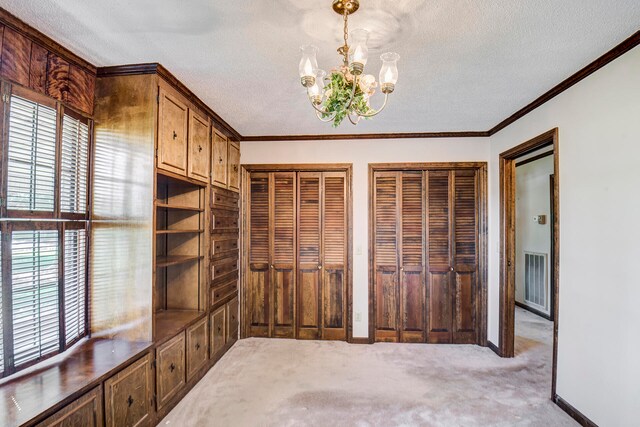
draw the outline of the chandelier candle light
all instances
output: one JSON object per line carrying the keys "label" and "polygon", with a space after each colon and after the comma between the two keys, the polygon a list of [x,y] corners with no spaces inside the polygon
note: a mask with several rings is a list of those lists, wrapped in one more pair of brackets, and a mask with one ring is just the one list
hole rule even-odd
{"label": "chandelier candle light", "polygon": [[359,9],[359,0],[333,0],[333,10],[344,17],[344,45],[336,49],[343,58],[343,65],[332,70],[328,77],[326,72],[318,68],[316,56],[319,49],[312,45],[301,46],[302,57],[299,64],[299,72],[302,84],[307,90],[308,98],[319,119],[325,122],[332,122],[335,128],[346,118],[355,126],[361,118],[369,118],[378,114],[385,108],[389,94],[393,92],[398,78],[397,62],[399,58],[398,54],[390,52],[382,54],[380,58],[383,62],[379,75],[380,88],[384,96],[384,101],[381,107],[376,110],[370,107],[370,100],[377,86],[375,79],[372,75],[364,74],[364,68],[368,59],[368,49],[367,44],[370,32],[364,29],[356,29],[351,32],[351,45],[349,45],[348,16]]}

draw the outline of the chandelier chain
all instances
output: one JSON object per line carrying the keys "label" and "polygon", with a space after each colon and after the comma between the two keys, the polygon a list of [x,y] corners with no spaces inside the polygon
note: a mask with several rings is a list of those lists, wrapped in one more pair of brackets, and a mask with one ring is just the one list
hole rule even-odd
{"label": "chandelier chain", "polygon": [[348,67],[348,53],[349,49],[348,42],[348,10],[345,6],[343,14],[344,27],[343,31],[344,41],[344,45],[342,49],[342,53],[344,57],[344,65]]}

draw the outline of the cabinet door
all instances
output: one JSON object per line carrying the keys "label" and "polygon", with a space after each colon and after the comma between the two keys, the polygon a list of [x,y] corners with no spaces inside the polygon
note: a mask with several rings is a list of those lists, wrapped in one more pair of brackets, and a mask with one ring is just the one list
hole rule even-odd
{"label": "cabinet door", "polygon": [[203,366],[208,361],[208,319],[205,317],[198,322],[187,329],[186,334],[187,360],[187,381],[191,379]]}
{"label": "cabinet door", "polygon": [[104,382],[106,423],[106,427],[125,427],[150,425],[151,411],[151,374],[150,356],[149,354],[121,371]]}
{"label": "cabinet door", "polygon": [[477,332],[477,315],[476,306],[478,257],[477,250],[478,229],[477,218],[477,182],[475,170],[456,170],[453,176],[454,182],[453,186],[454,190],[453,204],[454,224],[453,265],[454,271],[453,276],[454,290],[453,343],[476,343],[478,339]]}
{"label": "cabinet door", "polygon": [[237,143],[229,141],[228,148],[228,189],[234,191],[239,191],[239,185],[240,181],[239,177],[240,155],[240,147]]}
{"label": "cabinet door", "polygon": [[62,427],[74,427],[78,426],[87,427],[102,427],[104,424],[102,406],[102,388],[98,386],[85,394],[61,410],[38,425],[39,426]]}
{"label": "cabinet door", "polygon": [[160,87],[159,96],[158,151],[157,167],[172,172],[182,175],[186,175],[187,169],[187,139],[188,109],[185,103],[181,99]]}
{"label": "cabinet door", "polygon": [[213,136],[212,159],[211,163],[212,171],[212,175],[211,184],[227,188],[228,180],[228,172],[227,168],[228,156],[227,152],[228,144],[227,138],[214,130]]}
{"label": "cabinet door", "polygon": [[426,297],[424,283],[423,262],[423,238],[424,234],[423,195],[423,174],[420,170],[416,172],[409,171],[401,173],[401,180],[400,229],[401,233],[400,244],[400,270],[399,274],[400,290],[400,342],[424,342],[424,331],[426,304]]}
{"label": "cabinet door", "polygon": [[181,333],[156,349],[157,365],[156,379],[157,397],[157,410],[161,409],[164,405],[168,403],[172,397],[176,395],[185,384],[185,338],[184,333]]}
{"label": "cabinet door", "polygon": [[374,304],[375,328],[375,341],[397,341],[398,337],[399,322],[398,263],[398,217],[399,189],[397,172],[376,172],[374,178],[374,238],[375,300]]}
{"label": "cabinet door", "polygon": [[188,164],[188,177],[206,182],[209,180],[210,150],[210,128],[208,120],[199,115],[192,110],[189,110],[189,121],[188,144],[189,151]]}
{"label": "cabinet door", "polygon": [[248,265],[249,269],[247,276],[247,298],[249,319],[247,319],[249,328],[247,332],[249,336],[258,336],[265,337],[269,336],[271,291],[270,286],[270,232],[269,228],[270,220],[270,175],[266,173],[251,173],[250,182],[248,209],[249,261]]}
{"label": "cabinet door", "polygon": [[321,187],[321,172],[298,172],[298,179],[298,276],[297,280],[298,300],[297,333],[299,339],[320,339],[321,317],[321,297],[320,290],[322,265],[321,260],[321,209],[320,205]]}
{"label": "cabinet door", "polygon": [[428,341],[432,343],[452,343],[452,319],[453,299],[451,281],[453,268],[451,264],[452,216],[450,201],[451,171],[428,171],[428,226],[428,250],[427,254],[428,266],[428,298],[429,304],[428,311],[429,315],[428,320],[429,327],[428,334]]}
{"label": "cabinet door", "polygon": [[271,279],[273,284],[273,336],[294,338],[295,258],[295,180],[295,172],[280,172],[273,174],[273,212],[271,230],[273,230],[272,249]]}
{"label": "cabinet door", "polygon": [[226,306],[222,306],[211,314],[211,358],[213,358],[219,354],[224,348],[226,343]]}
{"label": "cabinet door", "polygon": [[238,298],[236,297],[227,303],[226,306],[227,331],[227,342],[237,340],[238,334],[238,323],[239,307]]}
{"label": "cabinet door", "polygon": [[322,176],[322,227],[321,231],[322,241],[322,254],[321,258],[323,270],[322,275],[322,338],[333,340],[347,340],[347,291],[346,286],[347,244],[347,221],[346,172],[324,172]]}

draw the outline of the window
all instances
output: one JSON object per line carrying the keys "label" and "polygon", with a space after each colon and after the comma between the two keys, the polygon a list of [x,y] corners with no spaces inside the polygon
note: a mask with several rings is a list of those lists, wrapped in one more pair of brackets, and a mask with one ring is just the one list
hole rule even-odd
{"label": "window", "polygon": [[87,264],[88,189],[90,138],[90,121],[50,99],[14,86],[8,105],[9,113],[4,125],[2,146],[6,151],[6,183],[0,194],[6,195],[6,204],[0,198],[0,268],[0,326],[4,332],[0,336],[0,377],[8,375],[66,349],[87,334],[86,318]]}

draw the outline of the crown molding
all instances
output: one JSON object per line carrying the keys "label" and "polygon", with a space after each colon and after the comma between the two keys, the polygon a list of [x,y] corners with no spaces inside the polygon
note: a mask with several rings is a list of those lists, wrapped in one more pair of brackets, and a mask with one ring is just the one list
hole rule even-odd
{"label": "crown molding", "polygon": [[462,132],[436,132],[414,133],[380,133],[358,134],[325,134],[293,135],[278,135],[256,136],[243,136],[241,142],[248,142],[293,141],[326,140],[352,140],[375,139],[405,139],[428,138],[461,138],[484,137],[489,137],[488,131],[464,131]]}

